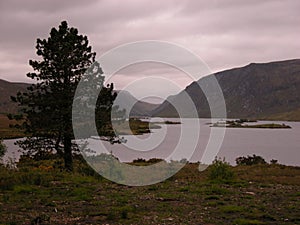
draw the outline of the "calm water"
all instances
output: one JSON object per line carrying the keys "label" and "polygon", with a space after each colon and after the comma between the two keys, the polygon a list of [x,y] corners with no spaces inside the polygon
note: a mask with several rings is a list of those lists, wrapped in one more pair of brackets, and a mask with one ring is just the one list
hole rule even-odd
{"label": "calm water", "polygon": [[[162,129],[153,129],[151,134],[136,136],[124,136],[128,142],[121,144],[116,144],[112,145],[107,142],[103,142],[98,140],[89,139],[89,147],[98,153],[103,152],[111,152],[115,155],[122,161],[131,161],[137,158],[143,158],[147,159],[155,157],[158,158],[166,158],[175,160],[179,160],[183,158],[190,158],[191,151],[195,149],[190,161],[202,161],[203,152],[205,151],[211,132],[216,129],[220,132],[225,128],[210,128],[208,124],[211,121],[208,119],[185,119],[181,125],[162,125]],[[289,165],[295,165],[300,166],[300,122],[274,122],[277,123],[284,123],[290,125],[293,129],[266,129],[226,128],[223,141],[218,138],[218,140],[211,140],[213,144],[218,142],[222,143],[217,156],[224,158],[234,166],[236,157],[255,154],[264,157],[268,162],[272,159],[277,159],[279,163]],[[4,142],[8,148],[8,152],[5,158],[10,157],[18,158],[17,146],[13,144],[15,140],[5,140]],[[178,152],[172,155],[171,154],[177,146]],[[197,136],[197,129],[201,130]],[[102,145],[99,148],[99,141]],[[185,128],[182,130],[183,123]],[[193,148],[193,143],[196,143]]]}

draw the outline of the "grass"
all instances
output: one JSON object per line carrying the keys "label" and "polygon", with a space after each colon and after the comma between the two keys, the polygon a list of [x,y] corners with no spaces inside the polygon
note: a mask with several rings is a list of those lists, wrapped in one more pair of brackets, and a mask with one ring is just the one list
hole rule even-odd
{"label": "grass", "polygon": [[149,186],[139,187],[129,187],[111,182],[90,171],[83,162],[75,161],[75,172],[70,174],[63,171],[59,168],[60,161],[56,162],[50,160],[34,162],[29,160],[19,163],[18,170],[13,170],[0,166],[0,224],[295,224],[299,223],[300,168],[280,165],[266,165],[238,166],[229,168],[236,175],[231,180],[214,182],[210,179],[211,167],[204,171],[199,173],[197,164],[188,164],[173,177],[163,182]]}
{"label": "grass", "polygon": [[232,205],[226,205],[228,206],[224,206],[220,207],[220,211],[224,213],[228,213],[232,214],[233,213],[239,213],[244,211],[244,208],[240,206]]}
{"label": "grass", "polygon": [[234,222],[234,224],[241,225],[260,225],[265,224],[264,222],[256,220],[242,219],[236,219]]}
{"label": "grass", "polygon": [[17,122],[13,120],[9,120],[6,114],[0,114],[0,139],[10,139],[23,137],[25,136],[24,132],[21,131],[15,128],[11,128],[10,125],[11,124],[13,125],[17,123]]}

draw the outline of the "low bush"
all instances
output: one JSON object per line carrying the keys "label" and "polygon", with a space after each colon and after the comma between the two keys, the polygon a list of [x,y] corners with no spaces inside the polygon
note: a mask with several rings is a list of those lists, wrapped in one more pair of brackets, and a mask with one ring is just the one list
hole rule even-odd
{"label": "low bush", "polygon": [[247,157],[241,156],[243,157],[238,157],[236,160],[237,165],[253,165],[262,164],[266,164],[266,161],[260,156],[256,156],[258,155],[253,154],[253,156],[249,156],[249,154]]}
{"label": "low bush", "polygon": [[217,158],[213,161],[213,163],[209,168],[209,178],[210,180],[221,181],[229,181],[233,179],[234,175],[234,174],[231,167],[229,163],[225,161],[225,159],[222,160]]}

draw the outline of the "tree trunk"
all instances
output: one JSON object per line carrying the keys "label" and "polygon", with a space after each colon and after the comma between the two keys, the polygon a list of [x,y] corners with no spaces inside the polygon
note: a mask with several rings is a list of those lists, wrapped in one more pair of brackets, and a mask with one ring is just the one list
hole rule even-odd
{"label": "tree trunk", "polygon": [[62,132],[60,130],[55,144],[55,146],[56,154],[60,156],[61,157],[65,156],[64,155],[62,149],[60,149],[60,145],[59,147],[61,140],[62,136]]}
{"label": "tree trunk", "polygon": [[70,172],[74,171],[73,170],[73,161],[72,154],[71,143],[71,139],[69,135],[68,134],[64,134],[64,157],[65,169]]}

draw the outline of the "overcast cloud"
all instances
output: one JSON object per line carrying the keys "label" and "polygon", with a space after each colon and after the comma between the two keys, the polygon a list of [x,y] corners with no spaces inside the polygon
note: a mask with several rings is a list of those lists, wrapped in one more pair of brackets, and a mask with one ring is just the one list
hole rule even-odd
{"label": "overcast cloud", "polygon": [[[300,58],[300,44],[299,40],[300,30],[300,0],[217,0],[213,1],[195,0],[166,0],[162,1],[150,0],[128,0],[124,1],[108,0],[90,0],[86,1],[80,0],[65,1],[57,0],[0,0],[0,26],[1,30],[0,43],[0,78],[12,81],[22,81],[31,82],[26,77],[26,73],[31,71],[27,60],[35,58],[35,46],[37,38],[48,38],[51,27],[57,27],[62,20],[67,20],[70,26],[78,27],[80,33],[87,35],[94,50],[99,56],[112,48],[124,43],[145,40],[159,40],[173,42],[182,46],[197,54],[200,58],[206,62],[213,72],[245,65],[251,62],[264,62],[289,59]],[[146,65],[119,72],[115,81],[117,88],[121,88],[137,76],[162,74],[178,83],[183,87],[190,83],[191,79],[186,79],[173,69],[158,65],[150,69]]]}

